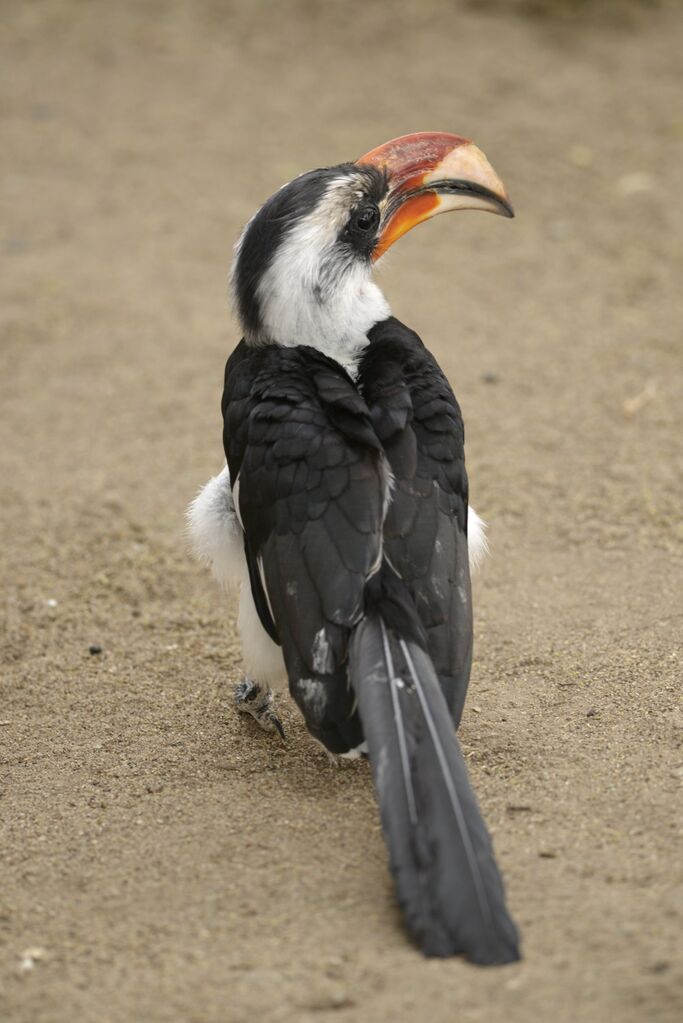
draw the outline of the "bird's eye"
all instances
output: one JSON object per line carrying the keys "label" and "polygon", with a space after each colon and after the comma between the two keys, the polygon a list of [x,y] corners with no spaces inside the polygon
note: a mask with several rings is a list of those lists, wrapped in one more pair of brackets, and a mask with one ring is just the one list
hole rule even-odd
{"label": "bird's eye", "polygon": [[376,228],[380,218],[379,211],[376,205],[369,205],[363,207],[356,212],[353,219],[353,226],[360,231],[366,233]]}

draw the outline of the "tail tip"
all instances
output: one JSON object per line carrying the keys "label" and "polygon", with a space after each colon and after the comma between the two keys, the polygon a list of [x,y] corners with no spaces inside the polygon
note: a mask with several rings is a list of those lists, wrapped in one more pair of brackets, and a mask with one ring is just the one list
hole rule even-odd
{"label": "tail tip", "polygon": [[461,957],[468,963],[478,966],[501,966],[513,964],[523,959],[517,932],[512,923],[513,933],[490,940],[483,939],[475,943],[458,940],[437,930],[413,936],[423,955],[427,958],[441,958]]}

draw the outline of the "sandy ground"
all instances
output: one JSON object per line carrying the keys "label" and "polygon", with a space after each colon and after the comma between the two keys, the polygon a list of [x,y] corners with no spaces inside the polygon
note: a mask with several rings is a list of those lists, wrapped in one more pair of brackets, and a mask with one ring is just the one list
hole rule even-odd
{"label": "sandy ground", "polygon": [[[276,4],[3,3],[3,228],[0,469],[4,611],[1,686],[0,1019],[5,1023],[295,1021],[671,1021],[682,1018],[680,788],[681,779],[682,355],[681,53],[683,10],[671,7],[626,20],[538,20],[445,2],[321,5],[303,1]],[[267,738],[233,712],[230,688],[241,672],[232,607],[187,555],[182,534],[185,503],[222,462],[219,405],[224,360],[238,337],[226,304],[226,273],[236,232],[258,203],[293,173],[355,156],[398,133],[435,127],[459,131],[478,140],[509,187],[519,215],[514,222],[472,214],[440,218],[401,241],[381,277],[394,309],[437,352],[464,406],[474,506],[491,522],[492,556],[476,586],[476,657],[462,737],[525,941],[521,965],[484,972],[455,961],[425,962],[407,943],[395,909],[367,766],[332,767],[310,743],[292,704],[281,706],[289,742]]]}

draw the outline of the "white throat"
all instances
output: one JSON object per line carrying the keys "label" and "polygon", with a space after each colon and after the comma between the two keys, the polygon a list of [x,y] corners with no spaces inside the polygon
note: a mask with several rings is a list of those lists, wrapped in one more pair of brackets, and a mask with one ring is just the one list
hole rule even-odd
{"label": "white throat", "polygon": [[382,292],[372,279],[372,266],[350,257],[338,243],[338,233],[348,212],[345,194],[350,187],[347,178],[333,183],[315,213],[296,223],[278,249],[272,262],[261,278],[257,290],[263,339],[286,346],[309,345],[337,361],[353,374],[363,348],[368,344],[367,333],[373,325],[391,315],[389,306]]}

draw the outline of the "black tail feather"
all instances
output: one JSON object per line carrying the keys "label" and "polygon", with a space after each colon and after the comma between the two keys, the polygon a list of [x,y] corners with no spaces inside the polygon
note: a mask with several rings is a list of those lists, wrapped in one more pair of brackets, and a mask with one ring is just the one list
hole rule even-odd
{"label": "black tail feather", "polygon": [[395,616],[373,608],[355,630],[351,646],[351,673],[371,763],[397,894],[410,932],[426,956],[463,955],[473,963],[493,965],[516,961],[520,956],[516,928],[506,908],[502,881],[494,857],[491,842],[472,790],[450,715],[431,661],[419,643],[389,624]]}

